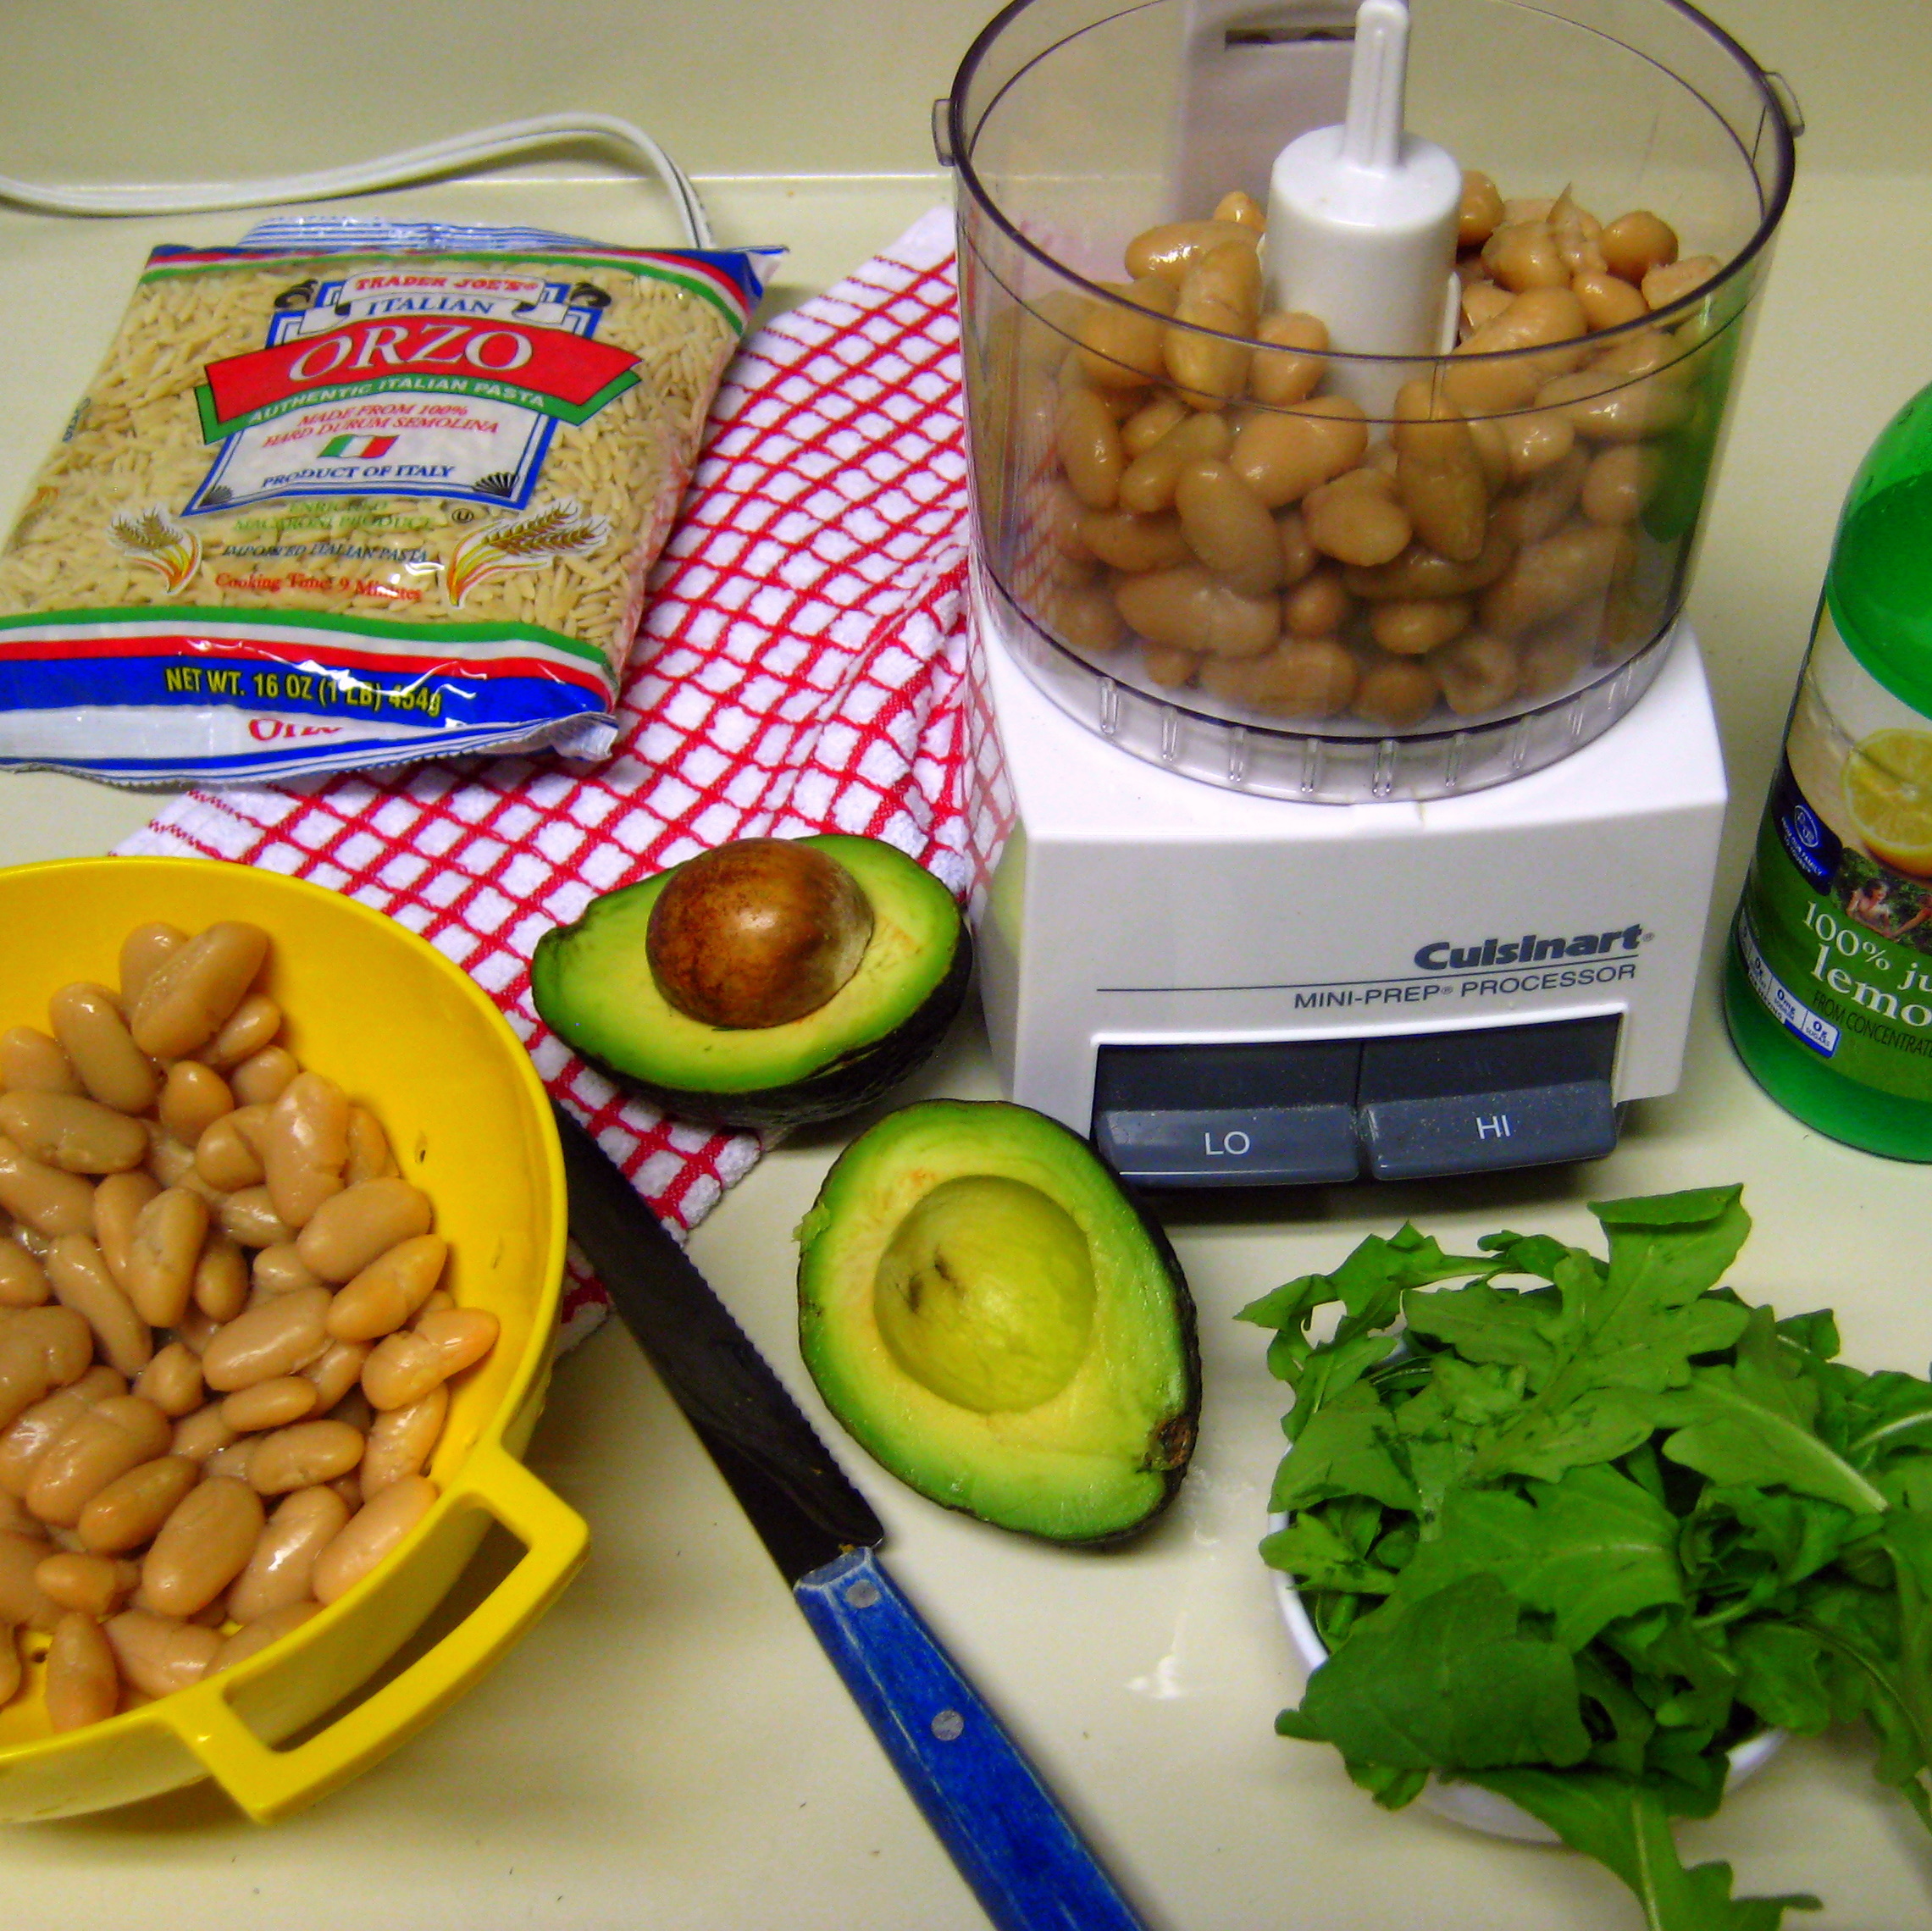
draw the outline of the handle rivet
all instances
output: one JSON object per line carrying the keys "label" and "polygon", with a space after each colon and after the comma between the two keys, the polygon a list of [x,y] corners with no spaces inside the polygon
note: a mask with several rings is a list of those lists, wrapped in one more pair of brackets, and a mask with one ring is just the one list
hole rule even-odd
{"label": "handle rivet", "polygon": [[870,1580],[861,1579],[852,1585],[844,1593],[844,1599],[849,1605],[855,1608],[862,1609],[875,1606],[881,1599],[879,1590]]}
{"label": "handle rivet", "polygon": [[965,1720],[957,1710],[947,1707],[938,1712],[932,1719],[930,1728],[934,1737],[942,1742],[949,1742],[957,1739],[964,1732]]}

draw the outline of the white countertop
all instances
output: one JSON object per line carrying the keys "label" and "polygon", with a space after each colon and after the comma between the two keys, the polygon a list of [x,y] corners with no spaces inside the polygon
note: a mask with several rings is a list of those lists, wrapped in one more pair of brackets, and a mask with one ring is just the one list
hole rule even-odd
{"label": "white countertop", "polygon": [[[1932,1215],[1932,1170],[1869,1159],[1809,1133],[1763,1098],[1729,1052],[1708,972],[1680,1093],[1634,1109],[1618,1153],[1596,1165],[1448,1184],[1210,1199],[1167,1215],[1198,1304],[1206,1389],[1199,1450],[1177,1506],[1138,1544],[1103,1555],[1038,1547],[927,1505],[866,1460],[826,1416],[797,1361],[789,1235],[844,1136],[811,1134],[766,1159],[697,1233],[692,1251],[885,1519],[891,1570],[1026,1746],[1158,1931],[1617,1930],[1636,1921],[1627,1893],[1583,1859],[1480,1839],[1420,1812],[1378,1813],[1326,1751],[1276,1740],[1271,1718],[1300,1687],[1255,1544],[1281,1436],[1261,1332],[1231,1320],[1239,1304],[1405,1218],[1458,1238],[1505,1225],[1587,1238],[1586,1198],[1741,1180],[1758,1229],[1732,1280],[1785,1311],[1835,1306],[1852,1362],[1923,1369],[1932,1352],[1923,1230]],[[150,1931],[231,1926],[823,1931],[863,1924],[980,1931],[984,1921],[912,1807],[721,1481],[626,1337],[612,1325],[561,1364],[529,1459],[591,1522],[591,1560],[556,1607],[497,1672],[385,1763],[302,1816],[260,1831],[206,1786],[100,1818],[0,1832],[0,1892],[9,1925],[79,1931],[131,1911]],[[701,174],[722,241],[789,243],[781,303],[825,285],[944,194],[922,151],[926,111],[985,9],[955,0],[894,16],[893,74],[875,72],[867,8],[734,6],[728,14],[567,4],[507,69],[479,62],[477,10],[339,8],[307,97],[285,80],[314,11],[271,3],[235,70],[212,71],[198,3],[170,9],[26,8],[0,97],[0,170],[48,178],[307,166],[511,113],[577,104],[631,113]],[[1932,250],[1924,220],[1932,139],[1921,112],[1932,27],[1909,0],[1733,0],[1720,17],[1796,85],[1813,124],[1738,402],[1691,604],[1713,675],[1735,799],[1717,889],[1717,925],[1735,899],[1844,485],[1871,435],[1931,368]],[[1819,1891],[1819,1931],[1888,1931],[1932,1921],[1932,1847],[1905,1807],[1872,1784],[1859,1746],[1796,1743],[1712,1822],[1684,1829],[1688,1856],[1730,1859],[1743,1892]],[[9,324],[0,379],[0,497],[15,501],[97,357],[152,241],[230,235],[235,218],[80,224],[0,213],[0,288]],[[667,239],[641,190],[567,169],[408,194],[407,207],[456,217],[507,209],[619,239]],[[0,861],[99,852],[143,822],[152,800],[56,777],[0,774]],[[447,75],[427,128],[383,118],[332,29],[347,21],[349,45],[384,47],[386,74]],[[916,1090],[993,1096],[983,1045],[966,1028]],[[26,86],[26,73],[70,71],[77,94]],[[625,86],[573,67],[605,48]],[[235,106],[240,81],[274,101],[268,117]]]}

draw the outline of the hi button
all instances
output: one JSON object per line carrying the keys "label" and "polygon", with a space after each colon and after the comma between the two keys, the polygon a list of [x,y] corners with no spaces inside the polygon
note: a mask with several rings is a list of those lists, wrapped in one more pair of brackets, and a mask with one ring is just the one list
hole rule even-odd
{"label": "hi button", "polygon": [[1613,1151],[1618,1133],[1611,1080],[1619,1020],[1611,1016],[1365,1041],[1357,1097],[1358,1124],[1371,1174],[1387,1180],[1445,1176],[1597,1158]]}

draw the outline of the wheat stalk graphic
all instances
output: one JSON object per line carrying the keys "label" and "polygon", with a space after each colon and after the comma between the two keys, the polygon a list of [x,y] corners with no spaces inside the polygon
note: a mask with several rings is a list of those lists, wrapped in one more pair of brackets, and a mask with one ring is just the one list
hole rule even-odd
{"label": "wheat stalk graphic", "polygon": [[192,578],[200,566],[202,553],[198,537],[158,506],[139,512],[122,512],[110,519],[109,537],[136,567],[153,571],[162,578],[168,593],[177,591]]}
{"label": "wheat stalk graphic", "polygon": [[470,588],[490,577],[516,569],[530,567],[551,557],[595,548],[606,539],[610,528],[606,518],[585,513],[573,498],[562,498],[544,507],[468,534],[460,541],[447,566],[446,589],[451,603],[460,606]]}

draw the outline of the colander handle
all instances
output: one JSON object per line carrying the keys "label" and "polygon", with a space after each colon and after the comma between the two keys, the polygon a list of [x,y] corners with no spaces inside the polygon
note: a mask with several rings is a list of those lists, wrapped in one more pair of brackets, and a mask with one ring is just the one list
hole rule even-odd
{"label": "colander handle", "polygon": [[462,1518],[480,1508],[525,1545],[525,1553],[489,1596],[405,1671],[293,1749],[280,1750],[264,1744],[230,1705],[230,1678],[218,1677],[157,1703],[183,1743],[240,1807],[257,1822],[274,1822],[338,1787],[390,1752],[476,1682],[546,1609],[582,1563],[589,1535],[583,1519],[501,1447],[479,1444],[426,1524],[427,1537],[473,1532]]}

